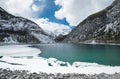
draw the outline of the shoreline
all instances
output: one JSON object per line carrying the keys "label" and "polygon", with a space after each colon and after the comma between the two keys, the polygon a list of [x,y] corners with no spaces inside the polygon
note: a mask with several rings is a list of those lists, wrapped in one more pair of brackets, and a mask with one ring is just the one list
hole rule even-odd
{"label": "shoreline", "polygon": [[38,44],[44,45],[49,44],[47,45],[52,44],[50,45],[55,44],[78,44],[91,45],[115,45],[120,46],[120,43],[103,43],[93,42],[95,43],[90,42],[86,43],[87,42],[78,42],[80,43],[70,42],[71,43],[67,42],[68,43],[64,42],[66,43],[61,42],[51,43],[6,43],[0,42],[0,46],[7,45],[29,45],[27,46],[34,45],[40,45]]}
{"label": "shoreline", "polygon": [[[69,65],[69,63],[66,63],[53,58],[46,59],[41,57],[42,58],[37,58],[37,57],[30,59],[32,58],[16,58],[8,57],[4,57],[0,60],[4,62],[0,62],[0,68],[6,69],[9,68],[11,70],[26,70],[32,73],[34,72],[38,73],[40,72],[44,72],[49,74],[50,73],[63,73],[61,74],[70,73],[76,73],[83,74],[81,73],[88,74],[97,74],[104,73],[109,74],[120,73],[120,66],[108,66],[102,65],[95,63],[78,62],[73,63],[75,64]],[[61,64],[65,64],[65,66],[61,66]],[[53,66],[50,66],[51,65]]]}
{"label": "shoreline", "polygon": [[39,72],[41,73],[34,73],[36,72],[31,73],[27,71],[23,70],[13,70],[15,71],[8,69],[4,69],[0,68],[0,79],[120,79],[120,73],[108,74],[104,73],[96,74],[82,74],[68,73],[67,74],[55,73],[56,74],[50,73],[50,74]]}

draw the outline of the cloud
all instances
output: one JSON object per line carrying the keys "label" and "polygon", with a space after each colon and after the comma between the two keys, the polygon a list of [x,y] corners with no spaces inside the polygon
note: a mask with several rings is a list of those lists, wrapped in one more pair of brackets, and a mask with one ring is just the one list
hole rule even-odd
{"label": "cloud", "polygon": [[46,6],[46,0],[34,0],[34,2],[32,6],[32,10],[36,12],[40,11],[39,12],[39,16],[40,14],[40,12],[41,14]]}
{"label": "cloud", "polygon": [[36,12],[37,10],[38,12],[40,8],[36,5],[34,3],[32,6],[32,10]]}
{"label": "cloud", "polygon": [[34,14],[37,14],[38,10],[39,12],[39,16],[40,14],[43,10],[45,7],[45,1],[47,0],[0,0],[0,6],[10,13],[17,16],[20,16],[30,19],[34,17],[34,18],[38,16]]}
{"label": "cloud", "polygon": [[33,20],[39,25],[41,25],[39,26],[47,32],[50,32],[55,34],[57,36],[60,34],[68,34],[71,30],[71,28],[70,27],[66,25],[53,22],[50,22],[48,18],[42,18],[38,19]]}
{"label": "cloud", "polygon": [[10,13],[17,16],[23,16],[21,17],[31,18],[33,16],[32,11],[32,9],[30,8],[33,3],[33,0],[0,0],[0,6]]}
{"label": "cloud", "polygon": [[55,17],[58,19],[62,19],[66,18],[66,19],[71,26],[76,26],[78,24],[88,16],[91,14],[92,14],[99,11],[103,9],[112,3],[114,0],[55,0],[55,4],[61,7],[58,11],[55,12]]}

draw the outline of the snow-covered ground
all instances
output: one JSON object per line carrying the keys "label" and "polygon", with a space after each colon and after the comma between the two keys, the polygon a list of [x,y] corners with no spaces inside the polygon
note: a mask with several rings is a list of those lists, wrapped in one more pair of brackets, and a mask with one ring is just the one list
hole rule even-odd
{"label": "snow-covered ground", "polygon": [[[88,74],[103,73],[103,72],[106,73],[111,74],[116,72],[120,72],[120,66],[108,66],[102,65],[95,63],[79,62],[74,62],[72,65],[67,62],[60,61],[54,58],[48,58],[38,57],[38,53],[39,54],[42,52],[39,49],[26,46],[27,45],[11,45],[7,46],[0,46],[0,56],[4,56],[0,59],[0,68],[10,68],[12,70],[29,70],[31,72],[38,72],[55,73],[83,73]],[[33,56],[29,58],[28,56]]]}

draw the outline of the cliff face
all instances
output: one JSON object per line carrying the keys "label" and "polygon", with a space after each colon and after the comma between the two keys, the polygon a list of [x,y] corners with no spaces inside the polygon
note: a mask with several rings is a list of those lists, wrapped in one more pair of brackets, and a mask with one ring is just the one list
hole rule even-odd
{"label": "cliff face", "polygon": [[82,42],[89,43],[93,41],[94,39],[94,42],[103,43],[120,43],[120,0],[115,0],[110,6],[103,10],[99,12],[92,15],[91,15],[82,22],[62,41],[65,42],[72,42],[77,43]]}
{"label": "cliff face", "polygon": [[13,43],[49,43],[53,42],[52,38],[47,34],[35,23],[27,19],[21,17],[17,17],[10,14],[0,7],[0,42]]}

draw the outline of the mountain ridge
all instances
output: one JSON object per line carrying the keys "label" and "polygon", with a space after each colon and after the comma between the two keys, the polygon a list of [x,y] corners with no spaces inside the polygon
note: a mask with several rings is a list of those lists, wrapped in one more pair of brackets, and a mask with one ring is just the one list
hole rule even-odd
{"label": "mountain ridge", "polygon": [[98,43],[120,43],[120,0],[115,0],[112,4],[103,10],[94,14],[93,14],[89,16],[79,24],[78,25],[74,30],[69,33],[67,37],[62,41],[65,42],[80,43],[92,43],[90,42],[94,41]]}
{"label": "mountain ridge", "polygon": [[41,27],[40,29],[40,26],[30,20],[27,19],[22,17],[15,16],[9,13],[2,8],[0,6],[0,42],[11,43],[50,43],[54,42],[51,36],[46,33]]}

